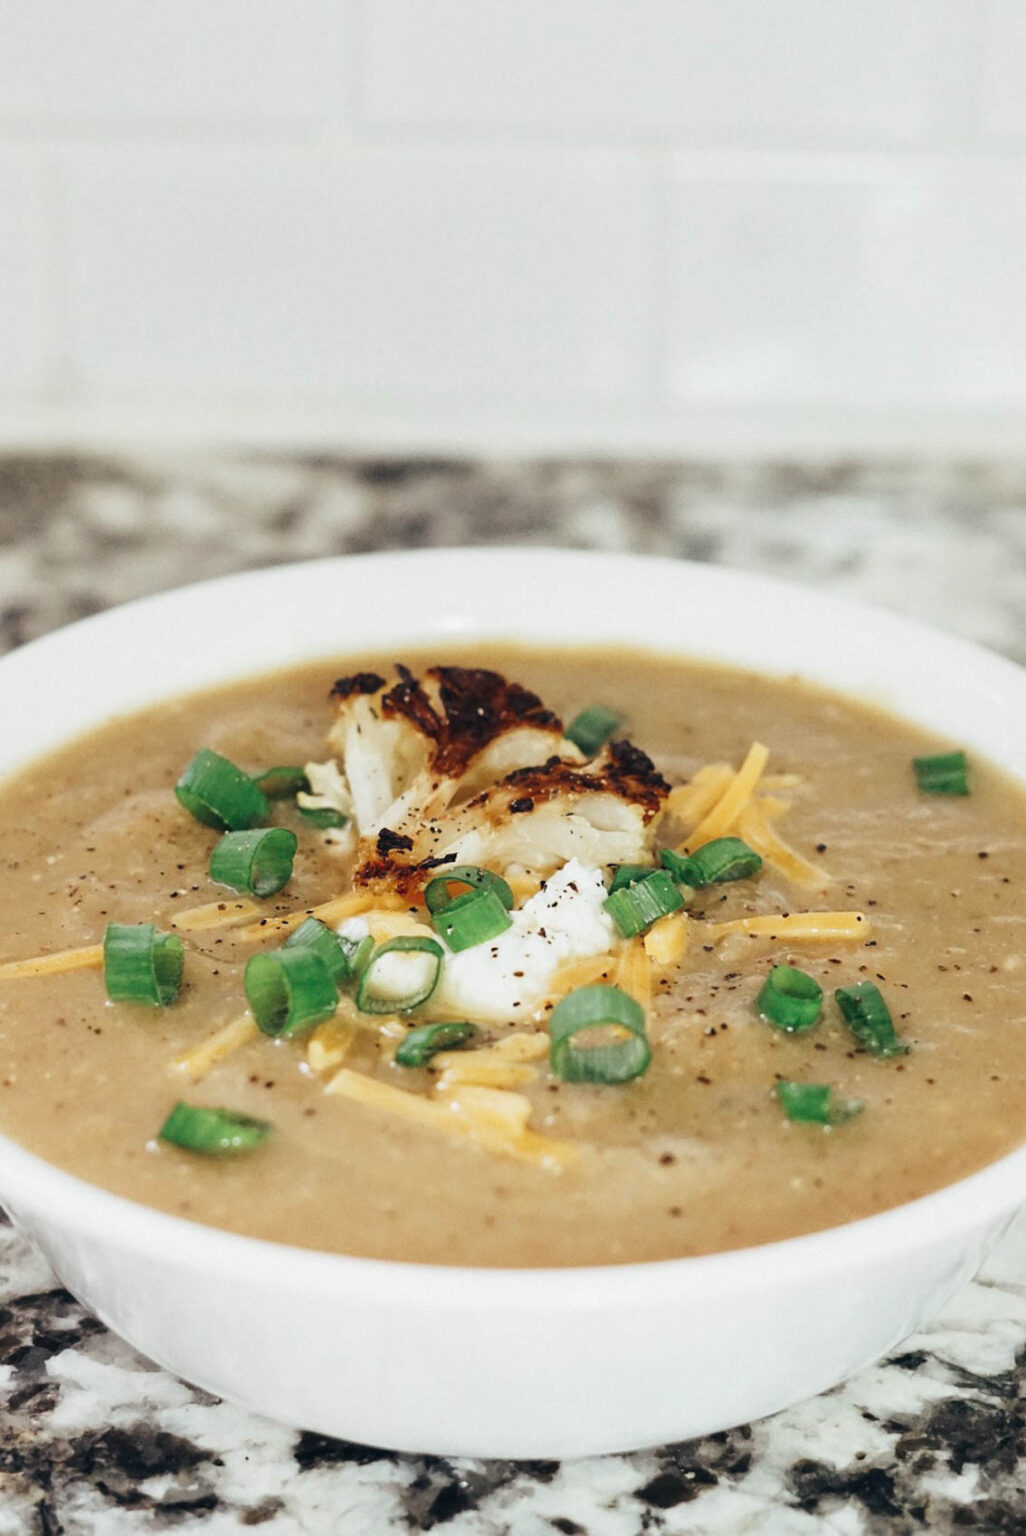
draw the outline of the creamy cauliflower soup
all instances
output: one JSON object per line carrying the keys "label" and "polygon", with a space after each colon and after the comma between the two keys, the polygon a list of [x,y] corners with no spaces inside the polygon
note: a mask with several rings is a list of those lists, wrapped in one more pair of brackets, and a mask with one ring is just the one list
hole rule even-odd
{"label": "creamy cauliflower soup", "polygon": [[792,1236],[870,1214],[940,1187],[1019,1145],[1026,1129],[1026,1013],[1022,989],[1026,800],[997,770],[869,706],[800,683],[622,650],[548,651],[481,645],[473,650],[327,661],[168,702],[93,732],[10,778],[0,791],[0,1129],[36,1153],[113,1192],[206,1224],[314,1249],[442,1264],[531,1266],[621,1263],[705,1253]]}

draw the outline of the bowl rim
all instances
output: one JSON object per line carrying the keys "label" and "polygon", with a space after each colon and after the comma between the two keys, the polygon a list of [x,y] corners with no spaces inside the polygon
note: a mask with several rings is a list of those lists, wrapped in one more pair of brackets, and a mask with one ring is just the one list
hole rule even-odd
{"label": "bowl rim", "polygon": [[[476,1299],[533,1307],[543,1297],[597,1306],[632,1297],[707,1291],[712,1283],[734,1291],[756,1290],[802,1276],[812,1266],[819,1275],[871,1265],[951,1239],[1013,1214],[1026,1197],[1026,1144],[938,1190],[860,1219],[789,1238],[696,1256],[592,1265],[515,1267],[429,1264],[413,1260],[386,1260],[312,1249],[235,1233],[157,1209],[88,1182],[0,1134],[0,1173],[6,1186],[19,1185],[10,1205],[55,1210],[63,1226],[86,1234],[101,1229],[138,1252],[201,1267],[243,1262],[272,1277],[287,1268],[295,1283],[297,1267],[311,1284],[344,1277],[347,1288],[380,1297],[405,1295],[413,1282],[421,1299],[461,1305]],[[757,573],[663,557],[516,545],[344,555],[240,571],[141,597],[63,627],[0,657],[0,701],[9,684],[39,676],[63,653],[96,646],[138,625],[167,624],[180,608],[194,608],[214,593],[236,597],[294,587],[358,569],[380,577],[435,566],[447,576],[493,575],[498,560],[509,582],[519,574],[551,580],[573,573],[634,573],[705,584],[733,601],[769,597],[777,609],[863,631],[868,616],[874,627],[873,652],[888,640],[925,648],[935,669],[961,668],[987,688],[1017,690],[1026,704],[1026,672],[1005,657],[909,618]],[[404,634],[395,645],[506,640],[504,630],[436,628],[418,641]],[[240,669],[219,669],[193,685],[162,687],[148,694],[150,703],[271,669],[251,663]],[[1007,768],[1010,754],[1026,783],[1026,723],[987,756]],[[20,768],[89,724],[55,734],[50,745],[16,754],[9,766]],[[93,726],[145,705],[145,701],[93,717]],[[632,645],[630,640],[589,637],[589,645]],[[394,642],[378,634],[362,648],[380,650]],[[326,655],[300,652],[279,664]],[[666,656],[666,645],[633,646]],[[548,643],[568,647],[566,639],[549,636]],[[682,659],[696,655],[689,646],[680,650]],[[717,660],[721,649],[696,659]]]}

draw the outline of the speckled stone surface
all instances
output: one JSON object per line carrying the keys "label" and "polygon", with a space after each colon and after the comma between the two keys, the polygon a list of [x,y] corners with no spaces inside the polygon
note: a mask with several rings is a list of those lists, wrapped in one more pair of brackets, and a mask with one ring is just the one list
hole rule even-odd
{"label": "speckled stone surface", "polygon": [[[630,1536],[644,1532],[761,1536],[887,1536],[916,1531],[1004,1536],[1026,1531],[1026,1228],[1019,1224],[937,1322],[887,1361],[834,1391],[756,1425],[647,1453],[566,1463],[461,1462],[406,1456],[295,1433],[226,1405],[153,1367],[79,1308],[23,1239],[0,1225],[0,1536],[119,1536],[163,1532],[223,1536],[253,1526],[273,1536],[380,1536],[437,1529],[455,1536]],[[1026,464],[839,463],[820,466],[616,463],[481,464],[153,454],[129,459],[0,458],[0,647],[9,648],[71,619],[137,595],[234,569],[329,553],[445,544],[532,543],[661,553],[777,573],[924,618],[1026,661]]]}

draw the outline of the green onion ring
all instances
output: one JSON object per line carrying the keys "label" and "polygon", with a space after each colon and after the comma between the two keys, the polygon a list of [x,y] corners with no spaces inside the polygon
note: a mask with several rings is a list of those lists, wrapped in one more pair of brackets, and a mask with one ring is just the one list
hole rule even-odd
{"label": "green onion ring", "polygon": [[964,751],[960,750],[949,753],[913,758],[913,766],[918,786],[922,792],[933,795],[966,796],[969,792],[967,759]]}
{"label": "green onion ring", "polygon": [[356,977],[362,972],[374,949],[374,941],[369,933],[358,939],[339,934],[338,941],[349,964],[351,976]]}
{"label": "green onion ring", "polygon": [[882,1058],[907,1053],[911,1047],[896,1034],[889,1009],[879,989],[872,980],[864,980],[849,988],[836,989],[834,996],[849,1028],[859,1042],[873,1054]]}
{"label": "green onion ring", "polygon": [[284,940],[283,949],[309,948],[320,957],[338,986],[349,980],[353,973],[352,957],[356,947],[350,940],[351,950],[334,930],[317,918],[310,916]]}
{"label": "green onion ring", "polygon": [[317,829],[332,829],[347,826],[349,818],[345,813],[335,807],[330,806],[320,807],[308,807],[296,805],[298,812],[305,822]]}
{"label": "green onion ring", "polygon": [[228,1109],[195,1106],[179,1101],[170,1112],[158,1134],[159,1139],[190,1151],[211,1155],[232,1154],[251,1150],[265,1141],[273,1128],[270,1122]]}
{"label": "green onion ring", "polygon": [[782,1080],[775,1084],[774,1093],[788,1119],[795,1122],[812,1123],[827,1126],[838,1126],[845,1123],[862,1110],[862,1104],[857,1100],[835,1100],[832,1085],[794,1082]]}
{"label": "green onion ring", "polygon": [[300,792],[309,792],[310,786],[304,767],[296,765],[284,765],[272,767],[259,775],[253,776],[253,783],[269,799],[290,797]]}
{"label": "green onion ring", "polygon": [[[444,953],[441,945],[433,939],[414,935],[401,935],[382,944],[372,953],[360,972],[355,996],[356,1006],[363,1012],[374,1014],[387,1014],[411,1011],[428,1000],[436,988],[440,975]],[[434,963],[426,981],[409,993],[387,995],[374,991],[374,974],[386,956],[397,953],[422,954],[432,957]]]}
{"label": "green onion ring", "polygon": [[451,952],[456,953],[476,946],[497,937],[511,927],[511,919],[498,894],[491,887],[468,892],[432,913],[433,924]]}
{"label": "green onion ring", "polygon": [[411,1030],[399,1045],[395,1053],[395,1061],[405,1068],[418,1068],[426,1066],[434,1055],[441,1051],[462,1048],[479,1032],[477,1026],[469,1021],[446,1021],[419,1026]]}
{"label": "green onion ring", "polygon": [[285,827],[252,829],[224,834],[211,853],[209,864],[209,878],[233,889],[260,897],[268,896],[283,888],[291,877],[297,845],[296,835]]}
{"label": "green onion ring", "polygon": [[680,889],[665,869],[654,869],[638,880],[610,893],[602,905],[614,920],[623,936],[629,938],[644,932],[662,917],[684,906],[684,897]]}
{"label": "green onion ring", "polygon": [[671,850],[664,850],[660,856],[661,862],[679,882],[694,888],[746,878],[758,873],[762,866],[762,857],[737,837],[723,837],[712,840],[689,855],[682,856]]}
{"label": "green onion ring", "polygon": [[176,784],[175,793],[180,803],[199,821],[223,831],[238,831],[257,826],[268,819],[270,808],[267,797],[248,775],[227,759],[205,746],[195,754]]}
{"label": "green onion ring", "polygon": [[578,713],[565,730],[565,739],[570,740],[589,758],[593,757],[623,723],[623,716],[605,706],[593,706]]}
{"label": "green onion ring", "polygon": [[261,1030],[272,1037],[287,1038],[333,1015],[338,1005],[338,988],[329,968],[319,954],[306,945],[254,955],[247,963],[244,975],[244,986],[253,1016]]}
{"label": "green onion ring", "polygon": [[449,885],[453,883],[469,887],[471,892],[481,890],[490,890],[494,892],[506,910],[512,909],[514,902],[513,891],[504,879],[490,871],[474,865],[452,867],[429,880],[424,887],[424,899],[430,913],[436,913],[468,892],[457,893],[454,897],[449,890]]}
{"label": "green onion ring", "polygon": [[[643,1074],[649,1065],[651,1052],[647,1037],[644,1011],[635,999],[616,986],[597,984],[576,989],[560,1000],[549,1016],[550,1064],[555,1074],[565,1081],[610,1084],[626,1082]],[[628,1032],[627,1038],[588,1048],[576,1037],[591,1030],[616,1027]]]}
{"label": "green onion ring", "polygon": [[756,1000],[757,1012],[769,1023],[790,1033],[804,1033],[812,1029],[819,1019],[823,1000],[823,989],[813,977],[793,966],[781,964],[770,969]]}
{"label": "green onion ring", "polygon": [[612,876],[608,891],[611,895],[622,889],[630,887],[653,872],[655,866],[649,865],[625,864],[619,864],[612,867]]}
{"label": "green onion ring", "polygon": [[105,986],[111,1001],[132,1003],[152,1007],[169,1005],[175,1001],[180,989],[184,968],[184,950],[180,939],[174,934],[160,934],[152,923],[131,925],[107,923],[103,943]]}

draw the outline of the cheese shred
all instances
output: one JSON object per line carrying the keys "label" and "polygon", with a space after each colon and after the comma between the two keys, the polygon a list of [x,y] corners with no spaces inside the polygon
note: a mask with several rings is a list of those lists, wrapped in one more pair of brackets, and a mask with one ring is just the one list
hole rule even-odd
{"label": "cheese shred", "polygon": [[765,807],[757,801],[753,801],[742,813],[737,822],[740,837],[764,859],[794,883],[807,887],[824,888],[830,881],[829,875],[802,857],[781,838],[772,827]]}
{"label": "cheese shred", "polygon": [[575,1147],[541,1136],[526,1130],[532,1107],[529,1100],[520,1095],[494,1088],[463,1085],[439,1098],[428,1098],[342,1067],[327,1084],[324,1091],[443,1134],[469,1140],[490,1151],[504,1154],[556,1171],[577,1155]]}
{"label": "cheese shred", "polygon": [[592,985],[611,979],[617,963],[611,953],[603,952],[598,954],[569,961],[559,967],[552,978],[548,995],[539,1009],[540,1014],[568,993],[580,987]]}
{"label": "cheese shred", "polygon": [[739,816],[750,800],[768,760],[769,750],[763,743],[753,742],[743,762],[720,797],[689,835],[682,846],[682,851],[690,851],[730,832]]}
{"label": "cheese shred", "polygon": [[205,904],[176,913],[171,922],[172,926],[182,931],[201,931],[240,924],[259,916],[262,910],[260,903],[246,899],[239,899]]}
{"label": "cheese shred", "polygon": [[436,1086],[439,1092],[465,1085],[483,1086],[501,1089],[517,1089],[536,1079],[538,1071],[531,1065],[498,1058],[486,1050],[465,1052],[456,1051],[440,1053],[432,1060],[431,1067],[441,1069]]}
{"label": "cheese shred", "polygon": [[317,905],[251,924],[240,930],[240,937],[246,940],[255,941],[291,931],[301,925],[308,917],[313,916],[330,925],[337,924],[350,917],[360,915],[375,909],[399,910],[408,905],[402,898],[391,892],[358,890]]}
{"label": "cheese shred", "polygon": [[336,1017],[322,1022],[313,1031],[306,1045],[306,1061],[312,1071],[322,1073],[340,1067],[349,1054],[357,1035],[357,1027],[351,1020],[341,1020]]}
{"label": "cheese shred", "polygon": [[652,963],[642,940],[636,939],[626,946],[619,958],[615,980],[617,985],[635,999],[647,1011],[651,1000],[651,979]]}
{"label": "cheese shred", "polygon": [[721,797],[734,776],[733,771],[727,764],[710,764],[698,769],[690,781],[671,790],[666,802],[666,809],[673,818],[689,829],[701,821]]}
{"label": "cheese shred", "polygon": [[259,1036],[259,1028],[249,1012],[231,1020],[198,1044],[174,1058],[172,1064],[174,1069],[186,1073],[195,1081],[199,1080],[214,1066],[231,1054]]}
{"label": "cheese shred", "polygon": [[52,954],[12,961],[0,965],[0,980],[64,973],[87,969],[101,969],[104,963],[104,948],[102,944],[56,952]]}
{"label": "cheese shred", "polygon": [[681,962],[687,948],[690,920],[686,913],[678,911],[667,915],[655,923],[644,936],[643,943],[645,952],[655,966],[667,966]]}
{"label": "cheese shred", "polygon": [[792,941],[804,940],[829,942],[850,940],[861,941],[869,936],[872,928],[865,914],[854,911],[835,911],[753,916],[719,923],[704,923],[701,928],[702,936],[715,942],[734,934]]}

